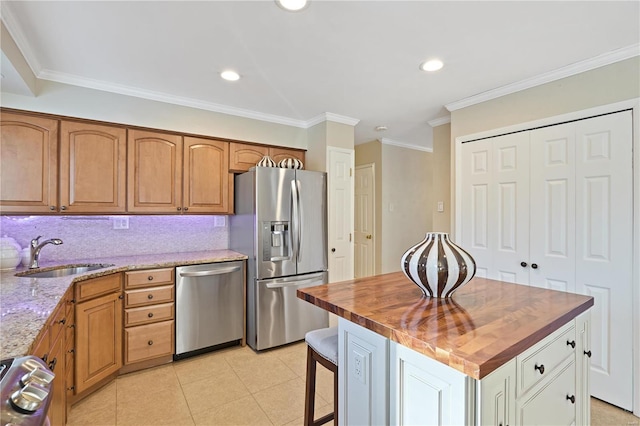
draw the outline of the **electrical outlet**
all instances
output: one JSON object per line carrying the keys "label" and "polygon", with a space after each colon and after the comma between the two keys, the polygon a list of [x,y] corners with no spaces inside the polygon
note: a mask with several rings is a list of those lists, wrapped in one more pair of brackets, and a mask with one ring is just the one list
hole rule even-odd
{"label": "electrical outlet", "polygon": [[129,229],[129,217],[127,216],[116,216],[118,217],[113,217],[113,229],[119,230],[122,229]]}
{"label": "electrical outlet", "polygon": [[365,375],[365,357],[361,354],[354,351],[353,354],[353,373],[356,379],[357,379],[364,384],[366,384]]}
{"label": "electrical outlet", "polygon": [[437,204],[437,211],[440,212],[444,212],[444,205],[443,201],[438,201]]}
{"label": "electrical outlet", "polygon": [[224,227],[225,225],[225,216],[214,216],[214,227]]}

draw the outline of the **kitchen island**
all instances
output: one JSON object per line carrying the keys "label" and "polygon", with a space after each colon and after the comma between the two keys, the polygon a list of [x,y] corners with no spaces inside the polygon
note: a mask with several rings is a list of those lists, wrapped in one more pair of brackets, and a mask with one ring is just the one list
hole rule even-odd
{"label": "kitchen island", "polygon": [[572,424],[589,424],[589,308],[594,305],[592,297],[479,278],[475,278],[449,300],[422,297],[422,291],[399,272],[298,290],[298,297],[339,316],[339,424]]}

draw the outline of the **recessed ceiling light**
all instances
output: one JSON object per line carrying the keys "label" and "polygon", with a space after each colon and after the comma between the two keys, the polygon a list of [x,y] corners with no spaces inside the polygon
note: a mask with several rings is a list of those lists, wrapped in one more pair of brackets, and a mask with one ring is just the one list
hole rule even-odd
{"label": "recessed ceiling light", "polygon": [[375,129],[375,131],[385,131],[389,128],[386,126],[377,126],[373,129]]}
{"label": "recessed ceiling light", "polygon": [[420,64],[420,68],[421,70],[431,72],[440,70],[443,66],[443,62],[437,59],[433,59],[424,62]]}
{"label": "recessed ceiling light", "polygon": [[240,75],[236,72],[231,70],[225,70],[220,74],[221,78],[222,78],[228,81],[236,81],[240,79]]}
{"label": "recessed ceiling light", "polygon": [[308,0],[276,0],[276,3],[282,8],[288,11],[299,11],[304,9],[308,4]]}

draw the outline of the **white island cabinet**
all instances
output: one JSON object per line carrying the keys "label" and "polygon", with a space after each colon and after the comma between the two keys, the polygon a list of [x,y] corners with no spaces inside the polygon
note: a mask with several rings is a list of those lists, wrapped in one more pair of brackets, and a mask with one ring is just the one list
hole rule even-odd
{"label": "white island cabinet", "polygon": [[583,313],[480,380],[475,379],[455,369],[345,319],[339,318],[340,385],[339,390],[339,424],[350,425],[496,425],[589,425],[589,350],[588,345],[589,311]]}

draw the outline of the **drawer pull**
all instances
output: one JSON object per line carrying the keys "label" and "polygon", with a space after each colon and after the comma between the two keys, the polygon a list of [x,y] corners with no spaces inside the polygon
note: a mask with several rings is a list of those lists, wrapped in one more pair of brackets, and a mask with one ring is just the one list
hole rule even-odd
{"label": "drawer pull", "polygon": [[566,401],[567,400],[571,401],[572,404],[575,404],[575,396],[573,395],[569,396],[568,394],[566,397]]}
{"label": "drawer pull", "polygon": [[149,275],[147,279],[149,280],[147,281],[151,281],[155,278],[151,275]]}
{"label": "drawer pull", "polygon": [[588,356],[587,357],[591,358],[592,354],[590,349],[589,351],[584,351],[584,354]]}
{"label": "drawer pull", "polygon": [[73,349],[74,348],[70,349],[66,352],[70,353],[74,353],[76,351]]}
{"label": "drawer pull", "polygon": [[567,345],[572,346],[570,347],[575,348],[575,344],[576,346],[575,340],[573,341],[567,341]]}
{"label": "drawer pull", "polygon": [[149,340],[148,343],[149,346],[153,345],[153,340]]}
{"label": "drawer pull", "polygon": [[64,319],[61,319],[58,323],[63,325],[66,324],[66,318],[62,318]]}
{"label": "drawer pull", "polygon": [[544,374],[545,368],[543,364],[542,364],[539,366],[536,364],[534,368],[534,369],[539,371],[541,373],[539,374]]}
{"label": "drawer pull", "polygon": [[149,314],[148,312],[148,317],[151,318],[155,315],[151,312]]}
{"label": "drawer pull", "polygon": [[75,390],[75,386],[71,386],[67,388],[68,391],[72,391]]}
{"label": "drawer pull", "polygon": [[52,371],[54,371],[55,368],[57,363],[57,358],[56,356],[49,364],[49,369]]}
{"label": "drawer pull", "polygon": [[148,297],[149,300],[153,299],[153,294],[149,294]]}
{"label": "drawer pull", "polygon": [[75,328],[75,324],[71,324],[67,327],[70,328]]}
{"label": "drawer pull", "polygon": [[520,266],[523,267],[527,267],[527,263],[523,261],[523,262],[520,263]]}
{"label": "drawer pull", "polygon": [[48,354],[44,354],[42,358],[41,357],[42,361],[44,361],[46,363],[48,359]]}
{"label": "drawer pull", "polygon": [[124,299],[124,295],[123,294],[119,295],[118,299],[119,298],[120,299]]}

